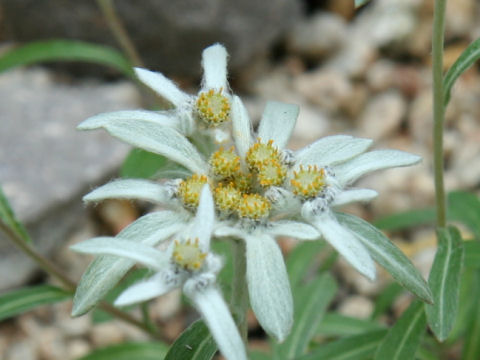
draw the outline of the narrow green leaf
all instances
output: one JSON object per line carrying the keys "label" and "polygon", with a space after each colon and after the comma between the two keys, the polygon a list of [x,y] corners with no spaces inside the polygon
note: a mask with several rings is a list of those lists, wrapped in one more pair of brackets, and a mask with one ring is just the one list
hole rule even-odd
{"label": "narrow green leaf", "polygon": [[438,229],[437,234],[439,246],[430,272],[429,284],[433,294],[434,304],[425,306],[429,326],[439,341],[444,341],[450,332],[454,324],[457,312],[458,304],[458,298],[460,283],[460,275],[462,267],[463,257],[463,242],[459,232],[455,227],[451,226],[445,229]]}
{"label": "narrow green leaf", "polygon": [[375,226],[383,230],[390,230],[388,231],[400,230],[422,225],[433,224],[435,221],[435,209],[431,208],[426,208],[428,209],[411,210],[390,215],[381,218],[374,222]]}
{"label": "narrow green leaf", "polygon": [[[462,354],[462,360],[476,360],[480,359],[480,308],[478,305],[478,292],[470,295],[474,301],[474,306],[471,307],[471,312],[469,315],[470,322],[469,320],[468,328],[465,334],[465,342]],[[476,278],[477,282],[480,278],[480,272],[477,270],[475,280]],[[480,287],[478,281],[476,286],[477,290]]]}
{"label": "narrow green leaf", "polygon": [[450,220],[455,220],[460,222],[467,226],[474,234],[477,239],[480,239],[480,201],[476,195],[471,193],[459,191],[448,193],[448,216]]}
{"label": "narrow green leaf", "polygon": [[391,283],[384,289],[382,291],[378,298],[375,301],[375,307],[373,312],[370,318],[374,319],[383,314],[392,304],[397,297],[403,292],[403,288],[397,283]]}
{"label": "narrow green leaf", "polygon": [[133,342],[129,343],[118,344],[95,350],[87,355],[76,360],[133,360],[131,359],[140,360],[159,360],[164,358],[168,349],[167,345],[159,342]]}
{"label": "narrow green leaf", "polygon": [[426,319],[423,304],[418,301],[414,301],[402,315],[388,333],[381,343],[375,354],[375,360],[393,360],[414,359],[415,354],[425,331],[426,323]]}
{"label": "narrow green leaf", "polygon": [[72,294],[54,286],[46,285],[39,285],[37,286],[25,287],[20,289],[8,292],[0,295],[0,320],[6,319],[30,310],[42,305],[51,304],[66,300],[71,299]]}
{"label": "narrow green leaf", "polygon": [[317,360],[321,359],[336,360],[364,360],[372,357],[378,345],[388,332],[385,330],[377,330],[374,331],[341,339],[327,344],[322,344],[308,355],[299,358],[298,360]]}
{"label": "narrow green leaf", "polygon": [[379,230],[367,222],[357,217],[351,215],[340,213],[336,213],[338,221],[344,226],[350,229],[368,250],[373,259],[386,269],[392,276],[397,281],[404,287],[425,302],[433,303],[433,299],[430,289],[418,270],[414,266],[408,258]]}
{"label": "narrow green leaf", "polygon": [[28,243],[32,243],[31,239],[28,234],[24,226],[17,220],[8,200],[4,194],[2,189],[0,185],[0,220],[7,226],[12,230],[21,238]]}
{"label": "narrow green leaf", "polygon": [[128,77],[134,78],[134,73],[131,65],[127,59],[119,52],[103,45],[95,44],[72,40],[48,40],[44,41],[31,42],[27,44],[8,51],[0,57],[0,72],[19,66],[28,65],[41,62],[62,61],[81,61],[94,63],[112,67],[123,73]]}
{"label": "narrow green leaf", "polygon": [[463,247],[464,245],[464,267],[480,268],[480,242],[476,241],[465,241]]}
{"label": "narrow green leaf", "polygon": [[342,315],[337,313],[326,313],[319,325],[316,333],[319,335],[328,336],[347,336],[360,334],[371,331],[382,329],[384,327],[379,324],[370,320],[366,320]]}
{"label": "narrow green leaf", "polygon": [[121,176],[125,178],[146,178],[144,179],[152,178],[166,163],[167,159],[160,155],[156,154],[140,149],[132,149],[124,161],[120,172]]}
{"label": "narrow green leaf", "polygon": [[249,353],[249,359],[252,360],[271,360],[272,358],[270,354],[258,351],[253,351]]}
{"label": "narrow green leaf", "polygon": [[312,337],[314,336],[320,322],[329,304],[332,300],[337,290],[337,286],[335,280],[328,274],[324,274],[301,288],[297,287],[295,301],[295,311],[294,315],[295,321],[291,332],[284,343],[277,345],[275,351],[279,358],[284,359],[295,359],[304,353]]}
{"label": "narrow green leaf", "polygon": [[307,242],[309,241],[298,244],[289,254],[286,260],[287,271],[289,275],[290,283],[293,288],[303,280],[307,274],[312,265],[313,260],[317,257],[320,252],[325,246],[325,242],[315,241]]}
{"label": "narrow green leaf", "polygon": [[467,70],[471,66],[480,58],[480,39],[477,39],[470,44],[462,53],[459,57],[447,72],[445,76],[443,81],[444,93],[444,106],[448,105],[450,98],[451,90],[455,82],[461,74]]}
{"label": "narrow green leaf", "polygon": [[217,350],[216,345],[206,325],[200,319],[187,328],[176,340],[169,350],[164,360],[207,360],[212,359]]}
{"label": "narrow green leaf", "polygon": [[430,350],[423,347],[420,347],[417,351],[417,356],[418,360],[437,360],[439,359],[439,355],[434,353]]}

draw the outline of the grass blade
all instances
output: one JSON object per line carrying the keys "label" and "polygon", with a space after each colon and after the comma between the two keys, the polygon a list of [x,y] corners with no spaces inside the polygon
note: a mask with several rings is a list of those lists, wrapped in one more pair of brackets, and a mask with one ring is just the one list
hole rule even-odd
{"label": "grass blade", "polygon": [[71,299],[72,294],[54,286],[46,285],[39,285],[37,286],[27,287],[5,293],[0,296],[0,320],[6,319],[33,309],[41,305],[51,304],[66,300]]}
{"label": "grass blade", "polygon": [[295,322],[292,330],[289,336],[284,343],[277,345],[275,351],[278,358],[285,359],[295,359],[304,353],[312,337],[314,336],[320,322],[329,304],[332,300],[337,290],[337,286],[334,279],[328,274],[324,274],[301,288],[297,288],[295,300]]}
{"label": "grass blade", "polygon": [[111,48],[101,45],[72,40],[49,40],[43,41],[31,42],[27,44],[8,51],[0,57],[0,73],[15,67],[33,64],[41,62],[62,61],[80,61],[94,63],[109,66],[116,69],[128,77],[134,78],[134,74],[133,69],[129,61],[119,52]]}
{"label": "grass blade", "polygon": [[386,360],[384,359],[394,360],[413,359],[415,358],[415,354],[425,331],[426,321],[423,304],[418,301],[414,301],[402,315],[388,333],[381,343],[374,357],[375,360]]}
{"label": "grass blade", "polygon": [[467,70],[471,66],[480,58],[480,39],[477,39],[470,44],[462,53],[459,57],[447,72],[445,76],[443,81],[444,93],[444,106],[447,106],[450,99],[451,90],[455,82],[461,74]]}
{"label": "grass blade", "polygon": [[477,239],[480,239],[480,201],[476,195],[471,193],[459,191],[448,193],[448,215],[449,219],[461,222],[471,230]]}
{"label": "grass blade", "polygon": [[460,283],[460,276],[462,268],[463,256],[463,243],[459,231],[454,227],[451,226],[445,229],[438,229],[437,233],[439,246],[430,272],[429,283],[433,294],[434,304],[425,306],[429,326],[439,341],[444,341],[450,332],[454,324],[457,312]]}
{"label": "grass blade", "polygon": [[145,342],[143,343],[137,342],[118,344],[95,350],[87,355],[76,360],[133,360],[131,359],[140,360],[156,360],[163,359],[167,352],[168,347],[165,344],[157,342]]}
{"label": "grass blade", "polygon": [[325,336],[347,336],[361,334],[370,331],[379,330],[383,328],[383,326],[370,320],[366,320],[342,315],[337,313],[326,313],[317,329],[317,334]]}
{"label": "grass blade", "polygon": [[375,331],[366,333],[341,339],[327,344],[322,344],[308,355],[299,358],[298,360],[317,360],[321,359],[336,360],[361,360],[368,359],[372,357],[378,345],[387,334],[387,330],[377,330]]}
{"label": "grass blade", "polygon": [[431,208],[426,209],[412,210],[398,213],[381,218],[374,222],[375,226],[383,230],[387,230],[391,231],[404,229],[422,225],[433,224],[435,221],[435,209]]}
{"label": "grass blade", "polygon": [[217,348],[211,335],[205,324],[200,319],[187,328],[177,339],[171,347],[164,360],[208,360],[212,358],[216,352]]}

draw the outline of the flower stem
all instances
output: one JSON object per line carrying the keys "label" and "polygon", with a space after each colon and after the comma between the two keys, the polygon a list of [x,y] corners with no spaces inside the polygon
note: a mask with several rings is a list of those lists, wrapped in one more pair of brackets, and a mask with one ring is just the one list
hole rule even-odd
{"label": "flower stem", "polygon": [[[73,293],[75,292],[77,285],[74,281],[70,279],[54,264],[21,238],[6,224],[0,219],[0,231],[4,232],[11,241],[24,253],[29,257],[44,271],[60,282],[65,291]],[[101,309],[126,322],[141,329],[157,339],[162,340],[158,332],[140,321],[136,319],[129,314],[120,310],[105,302],[101,302],[99,306]]]}
{"label": "flower stem", "polygon": [[248,334],[247,319],[246,314],[248,306],[248,294],[246,278],[246,247],[244,242],[237,239],[233,239],[232,244],[233,262],[234,270],[231,297],[231,301],[232,311],[238,327],[241,337],[245,344],[247,344]]}
{"label": "flower stem", "polygon": [[433,86],[433,111],[434,125],[433,130],[435,192],[436,200],[437,227],[446,227],[446,199],[444,185],[444,169],[443,146],[443,131],[445,116],[445,111],[443,91],[443,54],[444,40],[445,18],[446,0],[435,0],[432,46],[432,64]]}
{"label": "flower stem", "polygon": [[123,24],[117,14],[112,0],[97,0],[97,3],[105,18],[115,38],[127,56],[134,66],[139,67],[144,67],[143,62],[140,57]]}

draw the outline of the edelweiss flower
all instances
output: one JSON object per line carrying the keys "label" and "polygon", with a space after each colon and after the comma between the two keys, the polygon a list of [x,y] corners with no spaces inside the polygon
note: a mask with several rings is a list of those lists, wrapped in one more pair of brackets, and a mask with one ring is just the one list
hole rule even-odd
{"label": "edelweiss flower", "polygon": [[[342,135],[325,137],[296,152],[284,149],[293,130],[299,110],[292,105],[269,102],[259,125],[258,140],[265,148],[270,147],[269,154],[274,153],[288,169],[281,185],[270,187],[265,194],[272,203],[272,213],[290,217],[301,217],[314,226],[325,239],[361,273],[370,279],[375,279],[375,266],[367,250],[353,233],[339,224],[332,210],[340,206],[354,202],[371,200],[378,195],[373,189],[344,189],[349,185],[366,173],[387,168],[412,165],[422,160],[419,156],[396,150],[380,150],[365,152],[371,144],[371,140]],[[253,142],[249,118],[239,98],[235,97],[233,101],[233,114],[241,114],[241,116],[233,116],[234,140],[246,159]]]}
{"label": "edelweiss flower", "polygon": [[187,136],[191,135],[196,131],[198,121],[207,127],[215,127],[229,120],[230,116],[230,97],[227,79],[227,59],[228,55],[224,47],[218,43],[205,49],[202,54],[202,64],[204,71],[202,86],[197,95],[192,95],[184,92],[173,82],[160,73],[155,72],[140,68],[135,68],[135,73],[142,82],[174,105],[174,109],[166,111],[153,111],[139,110],[111,112],[97,115],[89,119],[92,124],[95,122],[100,123],[113,120],[117,121],[119,126],[129,126],[133,123],[151,122],[170,127]]}
{"label": "edelweiss flower", "polygon": [[137,283],[126,290],[117,298],[114,305],[121,306],[146,301],[164,294],[175,288],[182,286],[183,290],[203,317],[223,355],[228,359],[246,360],[246,354],[243,343],[226,304],[215,284],[216,276],[221,268],[221,260],[209,250],[211,235],[215,220],[213,199],[208,186],[204,186],[195,218],[191,226],[176,235],[177,240],[171,243],[166,251],[160,251],[150,246],[120,238],[95,238],[75,245],[71,248],[78,252],[99,255],[108,255],[120,257],[138,262],[156,271],[155,275],[145,281]]}

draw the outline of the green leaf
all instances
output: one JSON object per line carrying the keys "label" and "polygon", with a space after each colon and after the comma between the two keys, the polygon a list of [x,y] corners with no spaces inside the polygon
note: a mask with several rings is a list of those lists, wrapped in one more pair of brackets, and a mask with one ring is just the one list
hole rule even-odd
{"label": "green leaf", "polygon": [[[465,334],[465,342],[462,354],[462,360],[478,360],[480,357],[480,308],[478,305],[478,290],[477,293],[470,294],[472,299],[474,303],[469,314],[469,322],[467,330]],[[476,270],[476,275],[475,279],[477,280],[476,286],[477,290],[480,288],[478,281],[480,278],[480,272]]]}
{"label": "green leaf", "polygon": [[400,230],[422,225],[433,224],[435,221],[435,209],[432,208],[413,210],[398,213],[381,218],[374,222],[375,226],[383,230],[390,230],[388,231]]}
{"label": "green leaf", "polygon": [[286,261],[287,272],[289,276],[291,287],[293,288],[303,280],[307,274],[312,265],[313,260],[318,256],[320,252],[325,246],[325,242],[315,241],[310,242],[306,241],[298,244],[289,254]]}
{"label": "green leaf", "polygon": [[476,268],[480,268],[480,242],[476,241],[466,241],[463,243],[464,249],[464,266],[467,267]]}
{"label": "green leaf", "polygon": [[62,61],[78,61],[89,62],[113,67],[128,77],[134,78],[133,68],[127,59],[119,52],[111,48],[101,45],[72,40],[49,40],[43,41],[32,42],[5,52],[0,58],[0,72],[19,66],[28,65],[41,62]]}
{"label": "green leaf", "polygon": [[46,285],[40,285],[36,286],[26,287],[5,293],[0,296],[0,320],[6,319],[30,310],[42,305],[51,304],[71,299],[72,294],[54,286]]}
{"label": "green leaf", "polygon": [[340,213],[336,213],[337,218],[340,223],[351,230],[367,249],[374,260],[386,269],[392,276],[397,281],[404,287],[422,300],[426,302],[432,303],[433,299],[430,289],[418,270],[414,266],[408,258],[379,230],[367,222],[357,217],[351,215]]}
{"label": "green leaf", "polygon": [[382,329],[383,326],[370,320],[360,319],[343,315],[336,313],[326,313],[319,325],[316,333],[319,335],[328,336],[347,336],[360,334],[371,331]]}
{"label": "green leaf", "polygon": [[17,220],[8,200],[4,194],[2,189],[0,185],[0,220],[14,232],[23,240],[28,243],[32,243],[31,239],[26,230],[24,226]]}
{"label": "green leaf", "polygon": [[295,306],[295,311],[294,315],[295,321],[291,332],[284,343],[277,345],[275,351],[279,358],[284,359],[295,359],[304,353],[310,341],[314,335],[323,316],[329,304],[332,300],[337,290],[337,286],[335,280],[328,274],[324,274],[311,282],[296,289]]}
{"label": "green leaf", "polygon": [[449,219],[458,221],[466,225],[474,234],[477,239],[480,239],[480,201],[476,195],[471,193],[459,191],[448,193],[448,215]]}
{"label": "green leaf", "polygon": [[298,360],[317,360],[321,359],[336,360],[364,360],[372,357],[376,348],[386,334],[387,330],[377,330],[374,331],[341,339],[327,344],[322,344],[308,355],[299,358]]}
{"label": "green leaf", "polygon": [[383,314],[392,304],[397,297],[403,292],[403,288],[397,283],[390,283],[387,287],[383,289],[381,293],[375,302],[375,307],[373,312],[370,318],[374,319]]}
{"label": "green leaf", "polygon": [[140,360],[158,360],[163,359],[167,352],[168,348],[165,344],[157,342],[133,342],[129,343],[118,344],[95,350],[87,355],[76,360],[133,360],[131,359]]}
{"label": "green leaf", "polygon": [[434,304],[425,306],[429,326],[439,341],[444,341],[450,332],[454,324],[457,312],[460,281],[460,275],[462,267],[463,255],[463,243],[459,232],[454,226],[449,226],[447,229],[437,229],[438,244],[438,248],[430,273],[429,284],[433,294]]}
{"label": "green leaf", "polygon": [[212,359],[217,350],[216,345],[206,325],[200,319],[187,328],[176,340],[168,352],[164,360],[207,360]]}
{"label": "green leaf", "polygon": [[164,156],[156,154],[140,149],[132,149],[125,159],[121,169],[120,173],[123,178],[144,178],[146,179],[151,178],[166,164],[167,160]]}
{"label": "green leaf", "polygon": [[471,66],[480,58],[480,39],[477,39],[470,44],[462,53],[459,57],[447,72],[445,76],[443,81],[444,93],[444,106],[447,106],[449,102],[451,90],[455,82],[461,74],[467,70]]}
{"label": "green leaf", "polygon": [[393,360],[414,359],[415,354],[425,331],[426,321],[423,304],[418,301],[414,301],[398,320],[388,333],[381,343],[375,354],[375,360]]}
{"label": "green leaf", "polygon": [[[447,339],[447,344],[452,344],[464,337],[476,308],[478,305],[478,298],[480,298],[480,270],[466,266],[464,260],[464,269],[461,275],[459,295],[458,310],[454,325]],[[466,255],[466,248],[464,248],[464,255]]]}
{"label": "green leaf", "polygon": [[355,0],[355,8],[358,8],[368,3],[371,0]]}
{"label": "green leaf", "polygon": [[270,354],[258,351],[253,351],[249,353],[249,359],[252,360],[271,360],[272,358]]}

